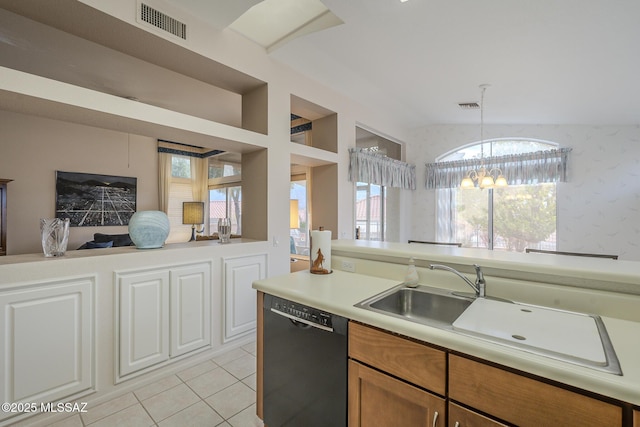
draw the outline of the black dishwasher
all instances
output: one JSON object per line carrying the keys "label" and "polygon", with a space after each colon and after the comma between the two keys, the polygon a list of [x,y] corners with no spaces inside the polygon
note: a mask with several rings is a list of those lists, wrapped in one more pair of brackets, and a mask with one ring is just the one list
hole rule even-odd
{"label": "black dishwasher", "polygon": [[347,319],[324,311],[270,295],[265,295],[263,308],[264,312],[263,332],[264,336],[263,363],[264,421],[268,427],[332,427],[347,426],[347,335],[348,323]]}

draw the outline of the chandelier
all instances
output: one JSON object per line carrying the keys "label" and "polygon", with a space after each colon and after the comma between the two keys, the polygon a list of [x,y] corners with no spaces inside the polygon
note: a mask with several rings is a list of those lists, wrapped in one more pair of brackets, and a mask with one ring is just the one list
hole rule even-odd
{"label": "chandelier", "polygon": [[[468,170],[460,184],[460,188],[465,189],[475,188],[476,183],[480,189],[488,188],[504,187],[508,186],[506,178],[502,175],[502,171],[498,168],[487,169],[481,162],[481,167],[477,170]],[[484,111],[484,94],[489,84],[483,84],[479,86],[481,90],[481,101],[480,105],[481,113],[481,160],[483,163],[484,141],[484,121],[483,117]]]}

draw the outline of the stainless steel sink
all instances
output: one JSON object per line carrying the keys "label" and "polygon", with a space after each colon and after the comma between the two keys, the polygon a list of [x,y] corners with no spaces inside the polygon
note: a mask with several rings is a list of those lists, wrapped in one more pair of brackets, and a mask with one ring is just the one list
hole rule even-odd
{"label": "stainless steel sink", "polygon": [[420,285],[414,288],[402,284],[382,293],[374,296],[355,305],[357,307],[415,322],[445,329],[452,329],[452,324],[475,299],[462,296],[454,295],[451,291]]}

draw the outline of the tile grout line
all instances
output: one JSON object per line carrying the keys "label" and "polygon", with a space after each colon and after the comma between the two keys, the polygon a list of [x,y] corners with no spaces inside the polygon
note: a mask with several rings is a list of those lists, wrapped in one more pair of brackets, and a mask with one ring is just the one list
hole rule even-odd
{"label": "tile grout line", "polygon": [[[159,423],[193,406],[200,402],[202,402],[219,416],[223,420],[219,425],[226,424],[232,424],[228,421],[256,403],[255,402],[243,408],[226,418],[205,400],[239,383],[255,392],[254,388],[243,382],[243,381],[255,374],[255,371],[250,374],[240,378],[224,367],[238,359],[247,355],[254,358],[257,356],[252,352],[242,347],[236,347],[244,353],[244,354],[229,361],[223,365],[215,361],[215,358],[207,359],[208,362],[211,362],[216,366],[212,369],[201,373],[189,379],[189,381],[218,368],[220,368],[236,380],[233,383],[211,395],[203,398],[181,377],[179,372],[169,375],[163,378],[164,379],[174,376],[178,379],[179,383],[167,389],[148,396],[145,400],[149,399],[168,390],[170,390],[181,385],[185,385],[190,390],[198,397],[198,401],[179,411],[166,417],[162,420],[156,421],[138,396],[135,390],[130,391],[137,403],[128,406],[106,416],[95,420],[87,424],[81,415],[79,419],[83,427],[88,427],[101,421],[110,416],[112,416],[128,409],[138,404],[149,417],[153,423],[152,425],[157,427]],[[119,397],[125,397],[126,393]],[[141,386],[138,390],[143,389]]]}

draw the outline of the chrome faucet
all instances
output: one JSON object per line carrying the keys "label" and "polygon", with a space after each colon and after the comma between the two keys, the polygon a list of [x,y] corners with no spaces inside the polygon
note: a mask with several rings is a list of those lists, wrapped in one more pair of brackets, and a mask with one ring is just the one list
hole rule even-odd
{"label": "chrome faucet", "polygon": [[461,278],[470,286],[474,289],[477,298],[484,298],[486,295],[486,283],[480,266],[476,264],[473,265],[475,269],[476,273],[476,279],[475,284],[466,277],[456,270],[452,268],[445,265],[437,264],[430,264],[429,267],[432,271],[437,269],[451,272],[455,274]]}

